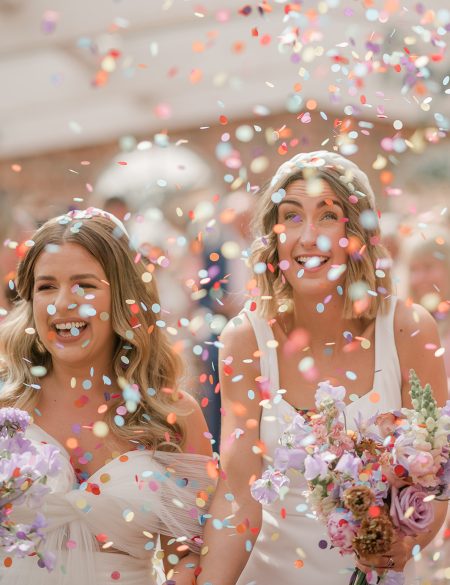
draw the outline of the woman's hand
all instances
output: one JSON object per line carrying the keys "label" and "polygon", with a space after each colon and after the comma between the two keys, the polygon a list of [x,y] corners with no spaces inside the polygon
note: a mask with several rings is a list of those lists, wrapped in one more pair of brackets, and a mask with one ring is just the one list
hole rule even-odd
{"label": "woman's hand", "polygon": [[405,565],[412,557],[412,550],[416,543],[412,537],[400,535],[397,531],[389,551],[382,555],[378,555],[358,556],[357,567],[361,570],[366,573],[371,570],[375,570],[380,574],[387,570],[391,570],[399,572],[403,572]]}

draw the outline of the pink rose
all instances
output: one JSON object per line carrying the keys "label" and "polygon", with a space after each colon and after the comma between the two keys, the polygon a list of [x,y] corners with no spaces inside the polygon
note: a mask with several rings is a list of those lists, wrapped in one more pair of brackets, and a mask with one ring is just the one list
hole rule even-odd
{"label": "pink rose", "polygon": [[408,458],[408,467],[409,473],[415,482],[427,487],[433,487],[439,484],[436,474],[440,467],[439,462],[436,462],[432,454],[426,451],[420,451]]}
{"label": "pink rose", "polygon": [[[393,523],[404,535],[416,535],[426,530],[434,518],[434,510],[431,502],[424,502],[427,493],[417,486],[410,486],[399,490],[393,485],[391,495],[391,501],[390,512]],[[410,508],[414,508],[412,514],[407,518],[405,518],[405,513]]]}
{"label": "pink rose", "polygon": [[393,436],[396,429],[395,423],[396,419],[395,415],[391,413],[385,413],[379,415],[376,419],[376,424],[380,431],[381,437],[385,438],[389,436]]}
{"label": "pink rose", "polygon": [[341,554],[349,554],[353,553],[353,539],[356,533],[357,528],[351,520],[351,515],[347,512],[333,512],[328,516],[327,526],[328,532],[332,545],[339,548]]}

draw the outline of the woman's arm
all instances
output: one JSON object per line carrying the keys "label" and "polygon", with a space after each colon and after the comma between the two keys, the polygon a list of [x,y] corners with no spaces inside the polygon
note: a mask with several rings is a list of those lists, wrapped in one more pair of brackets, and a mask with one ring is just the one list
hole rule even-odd
{"label": "woman's arm", "polygon": [[[197,580],[198,585],[234,585],[245,566],[261,526],[261,505],[252,498],[250,491],[251,482],[262,474],[261,452],[264,448],[259,439],[259,427],[261,410],[259,393],[255,379],[260,375],[259,360],[254,360],[257,347],[253,331],[246,317],[239,318],[237,326],[231,321],[224,330],[221,337],[223,345],[219,355],[219,366],[222,402],[221,473],[218,486],[209,511],[211,518],[207,523],[205,529],[205,545],[208,553],[201,557],[202,571]],[[255,396],[252,400],[249,396],[249,390],[254,390]],[[239,375],[243,375],[242,379],[232,382]]]}

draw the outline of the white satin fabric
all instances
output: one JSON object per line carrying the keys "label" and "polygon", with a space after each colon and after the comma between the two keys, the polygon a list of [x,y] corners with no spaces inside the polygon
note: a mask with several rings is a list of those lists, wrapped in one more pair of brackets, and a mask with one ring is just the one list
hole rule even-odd
{"label": "white satin fabric", "polygon": [[[351,555],[340,556],[337,550],[330,547],[325,525],[318,521],[309,509],[306,497],[308,489],[305,479],[299,472],[289,471],[291,483],[289,491],[284,498],[263,507],[263,525],[246,566],[236,585],[265,585],[276,583],[283,585],[347,585],[354,568],[354,560]],[[348,428],[355,429],[355,420],[360,414],[365,420],[377,413],[401,409],[401,379],[399,362],[395,344],[393,324],[396,299],[392,300],[389,312],[377,315],[375,333],[375,367],[372,390],[345,408],[346,423]],[[279,395],[279,374],[276,350],[268,342],[274,339],[272,329],[265,320],[250,312],[245,312],[252,324],[261,354],[261,376],[269,381],[272,398],[264,402],[261,416],[260,437],[268,450],[264,463],[265,469],[270,465],[281,434],[296,413],[295,409]],[[410,562],[408,564],[406,585],[416,584]],[[378,401],[372,401],[376,392]]]}
{"label": "white satin fabric", "polygon": [[[61,469],[58,476],[49,480],[51,491],[45,498],[41,510],[47,521],[45,549],[58,555],[56,567],[52,572],[37,567],[36,558],[14,558],[12,566],[5,569],[0,551],[0,584],[5,585],[109,585],[116,583],[123,585],[155,585],[163,582],[164,576],[157,563],[153,563],[153,556],[158,544],[158,535],[172,536],[183,542],[193,551],[199,553],[203,529],[199,518],[206,512],[206,508],[198,508],[196,500],[199,491],[210,491],[212,482],[209,478],[206,469],[209,458],[201,455],[143,450],[131,451],[109,462],[92,475],[80,488],[69,460],[69,455],[62,445],[34,423],[27,430],[26,435],[38,446],[45,442],[56,445],[60,449]],[[37,512],[24,504],[14,509],[13,518],[16,522],[30,522]],[[105,542],[112,543],[111,550],[119,552],[108,552],[101,547]],[[91,489],[92,485],[98,486],[100,493],[96,495],[97,488]],[[152,539],[155,546],[151,549]]]}

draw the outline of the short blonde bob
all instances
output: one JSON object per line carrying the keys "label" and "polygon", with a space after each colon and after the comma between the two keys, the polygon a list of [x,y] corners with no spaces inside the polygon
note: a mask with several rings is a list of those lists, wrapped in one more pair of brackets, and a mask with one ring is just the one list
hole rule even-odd
{"label": "short blonde bob", "polygon": [[[291,305],[292,293],[290,285],[282,276],[277,251],[277,235],[274,230],[278,217],[278,205],[271,200],[273,195],[293,182],[299,180],[315,180],[319,178],[327,182],[342,204],[346,219],[346,237],[351,240],[354,252],[349,254],[343,293],[345,300],[343,318],[363,318],[369,320],[375,319],[379,308],[384,312],[387,304],[384,300],[391,295],[392,288],[390,274],[387,267],[389,255],[386,249],[380,243],[380,230],[378,224],[367,229],[360,223],[361,214],[366,211],[375,212],[375,198],[367,177],[355,164],[337,153],[325,151],[317,151],[297,155],[282,165],[269,183],[261,189],[255,215],[252,222],[252,231],[255,237],[252,247],[250,262],[255,272],[258,312],[262,317],[269,318],[276,315],[281,305]],[[364,310],[357,310],[358,304],[350,297],[349,288],[353,283],[361,283],[365,294]],[[258,268],[262,266],[269,267],[263,271]]]}
{"label": "short blonde bob", "polygon": [[[138,443],[152,449],[180,449],[185,437],[185,430],[179,422],[170,425],[167,420],[169,413],[176,413],[177,384],[182,371],[180,358],[172,349],[164,331],[155,323],[159,318],[152,308],[159,303],[157,287],[136,250],[131,249],[128,236],[123,226],[115,217],[99,210],[75,212],[47,221],[34,235],[32,245],[19,265],[16,285],[20,299],[2,324],[0,331],[0,352],[2,356],[2,372],[3,384],[0,391],[0,406],[13,406],[28,410],[31,415],[38,402],[41,380],[31,375],[31,366],[41,365],[51,372],[52,360],[35,333],[32,305],[35,265],[40,254],[50,246],[59,246],[65,243],[81,245],[101,264],[110,285],[112,306],[110,319],[116,339],[114,354],[111,358],[117,382],[121,389],[120,398],[110,401],[108,409],[104,416],[113,437]],[[130,399],[135,405],[128,409],[123,426],[119,426],[113,421],[119,404],[130,404]]]}

